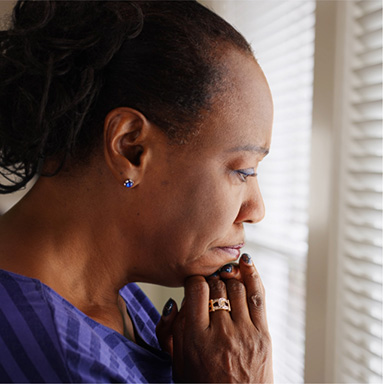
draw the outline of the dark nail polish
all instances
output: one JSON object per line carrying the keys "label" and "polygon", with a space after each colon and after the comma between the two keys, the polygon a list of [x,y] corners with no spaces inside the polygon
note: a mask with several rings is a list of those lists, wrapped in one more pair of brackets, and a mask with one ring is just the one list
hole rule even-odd
{"label": "dark nail polish", "polygon": [[220,272],[224,272],[228,273],[232,272],[232,270],[233,268],[231,264],[228,264],[224,266],[220,269]]}
{"label": "dark nail polish", "polygon": [[166,303],[163,309],[162,315],[165,317],[169,315],[171,313],[174,306],[174,302],[173,299],[170,298]]}
{"label": "dark nail polish", "polygon": [[245,253],[241,256],[241,257],[243,261],[247,264],[251,264],[252,263],[252,259],[251,256]]}

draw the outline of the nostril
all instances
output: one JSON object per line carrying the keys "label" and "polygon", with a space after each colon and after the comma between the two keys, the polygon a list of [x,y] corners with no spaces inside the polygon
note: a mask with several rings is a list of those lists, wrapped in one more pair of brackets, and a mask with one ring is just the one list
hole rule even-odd
{"label": "nostril", "polygon": [[236,222],[239,223],[245,223],[254,224],[260,222],[264,218],[265,214],[265,209],[264,204],[262,198],[257,199],[249,200],[243,203],[237,217]]}
{"label": "nostril", "polygon": [[254,200],[253,203],[251,215],[250,220],[251,218],[251,223],[253,223],[254,224],[259,222],[262,221],[265,216],[265,211],[264,200],[263,202],[262,196],[258,195],[258,199]]}

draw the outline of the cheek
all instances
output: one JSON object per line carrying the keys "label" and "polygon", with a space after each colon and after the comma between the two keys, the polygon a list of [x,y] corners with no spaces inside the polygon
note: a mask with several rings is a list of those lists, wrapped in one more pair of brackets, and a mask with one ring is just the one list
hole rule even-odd
{"label": "cheek", "polygon": [[197,274],[207,275],[212,273],[226,262],[222,259],[222,255],[218,255],[212,251],[212,247],[227,245],[228,241],[234,238],[238,239],[237,233],[238,227],[234,228],[234,223],[240,207],[240,189],[236,186],[231,186],[228,182],[225,186],[221,179],[220,182],[213,182],[201,184],[197,187],[188,186],[183,189],[183,193],[178,193],[170,197],[161,205],[157,205],[158,213],[162,212],[161,220],[153,228],[152,236],[145,243],[151,250],[150,254],[156,254],[156,263],[168,266],[164,280],[169,284],[182,284],[186,276]]}
{"label": "cheek", "polygon": [[205,184],[203,188],[194,189],[193,194],[189,198],[185,199],[185,206],[187,206],[187,217],[188,237],[193,238],[195,242],[200,242],[206,246],[227,236],[230,232],[237,216],[240,206],[240,198],[238,189],[236,190],[229,185],[224,185],[221,179],[221,183],[213,183]]}
{"label": "cheek", "polygon": [[241,200],[240,193],[241,189],[223,176],[214,176],[206,170],[203,174],[208,176],[201,177],[201,172],[195,177],[190,176],[186,179],[181,177],[176,185],[170,183],[162,187],[158,194],[157,199],[145,208],[147,214],[145,222],[150,236],[145,242],[147,246],[159,252],[171,263],[184,264],[200,258],[212,246],[221,245],[227,240],[232,238],[233,225],[240,209]]}

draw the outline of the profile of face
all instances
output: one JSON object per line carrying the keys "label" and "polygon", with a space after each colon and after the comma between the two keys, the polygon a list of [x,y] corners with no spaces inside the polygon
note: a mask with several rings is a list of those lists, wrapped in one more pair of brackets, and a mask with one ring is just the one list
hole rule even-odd
{"label": "profile of face", "polygon": [[139,199],[129,209],[129,215],[135,218],[134,236],[140,250],[137,254],[126,256],[135,258],[133,275],[137,281],[145,281],[170,286],[182,286],[186,277],[193,275],[210,275],[223,265],[236,260],[239,255],[239,248],[245,242],[243,223],[257,223],[263,218],[265,210],[256,175],[259,162],[264,158],[270,148],[273,110],[270,91],[262,71],[253,58],[234,49],[225,53],[229,89],[222,97],[218,97],[211,110],[205,119],[198,135],[185,145],[169,145],[165,139],[152,152],[152,161],[138,187]]}

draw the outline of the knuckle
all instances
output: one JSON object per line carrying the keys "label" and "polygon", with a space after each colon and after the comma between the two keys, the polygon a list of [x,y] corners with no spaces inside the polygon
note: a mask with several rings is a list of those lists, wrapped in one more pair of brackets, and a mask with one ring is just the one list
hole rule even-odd
{"label": "knuckle", "polygon": [[250,309],[259,311],[262,310],[263,310],[264,304],[264,299],[263,295],[259,292],[258,292],[248,296],[248,302]]}
{"label": "knuckle", "polygon": [[267,330],[266,332],[259,332],[255,333],[251,339],[252,339],[253,347],[257,352],[258,355],[267,355],[271,353],[272,353],[272,342],[270,334]]}
{"label": "knuckle", "polygon": [[221,280],[209,280],[208,283],[211,291],[224,291],[225,289],[225,283]]}
{"label": "knuckle", "polygon": [[272,338],[270,333],[269,332],[265,332],[267,333],[264,333],[264,340],[265,344],[271,347],[272,343]]}
{"label": "knuckle", "polygon": [[258,271],[252,270],[249,274],[248,276],[252,279],[256,280],[260,280],[260,275],[256,272]]}
{"label": "knuckle", "polygon": [[190,294],[197,295],[201,295],[205,294],[208,288],[206,281],[201,279],[202,280],[196,280],[191,283],[188,284],[188,289],[190,293]]}
{"label": "knuckle", "polygon": [[265,354],[267,354],[271,352],[272,348],[272,342],[270,334],[267,332],[268,333],[264,333],[260,339],[259,344],[259,351]]}
{"label": "knuckle", "polygon": [[238,296],[244,294],[246,290],[244,284],[241,282],[235,279],[232,279],[227,282],[227,287],[229,292]]}
{"label": "knuckle", "polygon": [[225,335],[225,343],[227,347],[229,347],[233,341],[232,335],[231,332],[231,326],[225,322],[222,321],[217,324],[216,331],[216,336],[217,338],[221,337],[222,339],[222,335]]}

